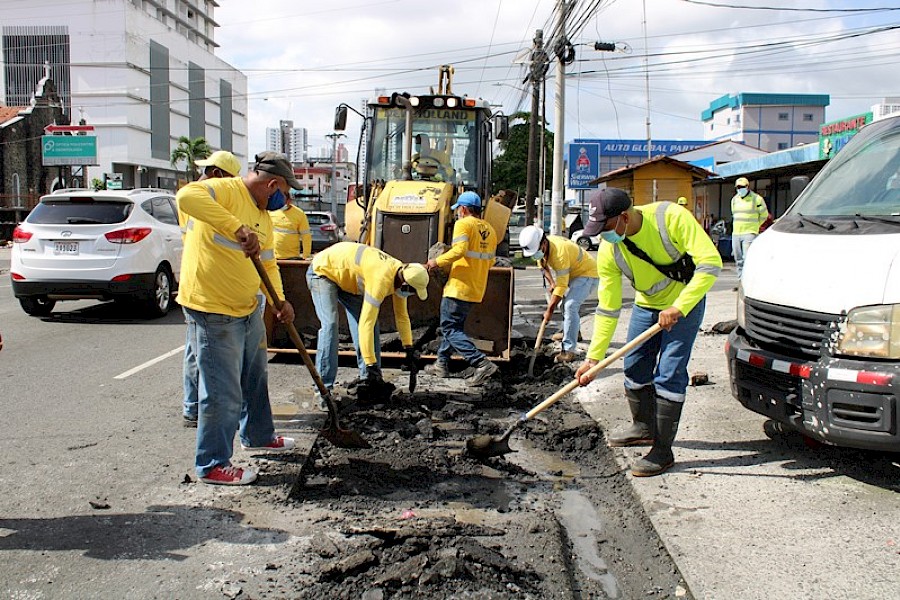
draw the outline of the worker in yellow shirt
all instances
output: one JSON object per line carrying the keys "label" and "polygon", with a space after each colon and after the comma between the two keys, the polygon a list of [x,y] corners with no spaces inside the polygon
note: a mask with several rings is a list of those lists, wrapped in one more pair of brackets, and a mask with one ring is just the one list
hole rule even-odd
{"label": "worker in yellow shirt", "polygon": [[634,207],[625,190],[607,188],[593,193],[590,203],[590,218],[585,230],[586,235],[600,234],[604,241],[597,252],[599,283],[598,306],[595,312],[594,331],[587,357],[576,373],[582,386],[591,381],[585,372],[604,357],[614,333],[622,306],[622,277],[629,279],[636,292],[627,336],[630,341],[657,323],[664,329],[624,358],[625,390],[633,419],[632,425],[622,432],[615,432],[607,438],[610,446],[652,445],[650,452],[631,467],[634,476],[650,476],[662,473],[674,464],[672,445],[677,432],[688,382],[687,364],[704,315],[706,295],[722,269],[721,258],[714,244],[690,212],[669,201]]}
{"label": "worker in yellow shirt", "polygon": [[497,244],[497,236],[492,226],[482,219],[482,202],[478,194],[472,191],[465,191],[450,208],[456,212],[457,220],[453,229],[451,247],[435,259],[429,260],[426,267],[430,270],[450,268],[449,278],[444,290],[440,310],[440,324],[442,339],[439,347],[437,360],[426,368],[426,372],[439,377],[449,377],[449,365],[454,349],[475,369],[466,382],[471,385],[482,385],[499,369],[474,344],[464,331],[465,321],[473,306],[482,301],[486,289],[489,270],[494,263]]}
{"label": "worker in yellow shirt", "polygon": [[576,351],[580,324],[580,307],[588,296],[596,293],[598,277],[596,263],[591,255],[569,239],[561,236],[547,236],[538,226],[527,226],[521,231],[519,239],[524,256],[533,258],[543,267],[550,268],[554,273],[555,284],[542,319],[548,323],[557,306],[562,302],[563,310],[562,350],[555,358],[555,362],[568,363],[577,359]]}
{"label": "worker in yellow shirt", "polygon": [[378,316],[381,304],[386,298],[391,297],[397,328],[409,363],[415,359],[410,321],[407,306],[408,298],[415,293],[421,301],[426,299],[429,276],[423,265],[416,263],[405,264],[374,247],[352,242],[340,242],[329,247],[315,256],[307,273],[307,281],[320,325],[316,357],[316,366],[326,386],[331,389],[335,382],[338,366],[338,305],[345,309],[356,351],[360,379],[372,394],[384,393],[389,384],[385,384],[381,370]]}
{"label": "worker in yellow shirt", "polygon": [[[192,330],[189,326],[186,331],[186,338],[184,352],[184,374],[183,424],[187,427],[196,427],[198,419],[198,390],[199,386],[197,370],[195,347],[196,343],[190,336]],[[213,153],[208,158],[196,160],[194,164],[203,169],[202,174],[198,181],[238,176],[241,168],[240,161],[230,152],[221,150]],[[183,240],[187,231],[189,218],[182,210],[178,209],[178,218]]]}
{"label": "worker in yellow shirt", "polygon": [[736,192],[731,201],[731,209],[733,217],[732,240],[732,248],[736,266],[736,271],[739,281],[742,275],[744,260],[751,244],[759,234],[761,227],[769,217],[768,210],[764,198],[760,195],[750,190],[749,180],[745,177],[739,177],[735,183]]}
{"label": "worker in yellow shirt", "polygon": [[307,216],[303,210],[292,203],[292,199],[288,197],[285,205],[282,209],[271,211],[270,216],[273,222],[275,239],[275,253],[276,259],[295,259],[300,258],[309,259],[312,253],[312,238],[311,231]]}
{"label": "worker in yellow shirt", "polygon": [[[199,381],[199,405],[195,468],[199,479],[206,483],[225,485],[245,485],[256,480],[256,471],[231,465],[234,435],[240,425],[240,441],[244,448],[261,452],[279,452],[292,449],[296,444],[292,438],[275,435],[267,384],[267,360],[260,278],[249,257],[258,257],[283,300],[282,283],[275,259],[271,220],[267,211],[282,205],[290,187],[300,188],[286,156],[272,152],[258,154],[251,170],[245,177],[211,179],[190,183],[179,190],[176,199],[180,210],[188,215],[191,225],[186,234],[178,298],[195,342]],[[293,322],[295,312],[288,301],[274,314],[282,322]]]}

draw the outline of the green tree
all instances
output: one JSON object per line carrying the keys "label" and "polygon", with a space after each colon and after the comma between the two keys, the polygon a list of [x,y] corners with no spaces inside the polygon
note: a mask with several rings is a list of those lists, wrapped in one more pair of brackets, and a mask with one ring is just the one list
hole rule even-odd
{"label": "green tree", "polygon": [[[515,190],[521,199],[524,195],[527,183],[526,179],[529,141],[529,128],[530,112],[519,112],[512,115],[508,138],[500,142],[500,154],[493,160],[492,171],[492,178],[493,194],[502,189]],[[554,134],[545,129],[544,136],[545,171],[544,176],[545,186],[549,187],[552,182],[552,158]]]}
{"label": "green tree", "polygon": [[194,181],[199,178],[199,172],[194,161],[208,157],[212,153],[212,149],[204,137],[198,137],[192,139],[186,136],[181,136],[178,141],[178,145],[173,150],[170,157],[170,161],[173,167],[178,168],[178,163],[185,161],[184,173],[187,181]]}

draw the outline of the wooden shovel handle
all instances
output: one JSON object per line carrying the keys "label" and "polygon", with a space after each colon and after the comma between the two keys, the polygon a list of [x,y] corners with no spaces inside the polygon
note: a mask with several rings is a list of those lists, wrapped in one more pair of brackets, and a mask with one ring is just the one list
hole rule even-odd
{"label": "wooden shovel handle", "polygon": [[[323,398],[328,397],[330,394],[315,366],[300,336],[293,323],[283,323],[288,330],[289,336],[301,355],[303,361]],[[250,257],[265,287],[272,299],[276,309],[280,312],[284,304],[279,298],[270,279],[258,257]]]}
{"label": "wooden shovel handle", "polygon": [[[638,336],[604,359],[589,369],[584,375],[594,376],[609,365],[641,345],[648,339],[661,331],[662,327],[656,323]],[[532,418],[554,404],[579,386],[579,380],[576,378],[539,404],[530,410],[524,415],[523,420],[531,419]]]}

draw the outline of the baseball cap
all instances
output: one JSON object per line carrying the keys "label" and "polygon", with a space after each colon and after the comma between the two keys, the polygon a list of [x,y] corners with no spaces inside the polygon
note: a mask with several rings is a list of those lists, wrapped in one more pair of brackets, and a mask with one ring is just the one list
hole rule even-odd
{"label": "baseball cap", "polygon": [[744,177],[741,177],[737,179],[735,183],[735,187],[749,187],[749,183],[748,179]]}
{"label": "baseball cap", "polygon": [[229,175],[234,176],[238,176],[241,169],[241,165],[237,158],[229,151],[220,150],[213,153],[205,159],[195,160],[196,165],[202,167],[214,166],[220,169]]}
{"label": "baseball cap", "polygon": [[592,193],[590,197],[590,210],[588,222],[584,229],[584,235],[593,236],[600,232],[608,219],[616,217],[630,208],[632,203],[627,193],[622,189],[608,187]]}
{"label": "baseball cap", "polygon": [[256,155],[253,170],[264,171],[284,178],[292,188],[299,190],[303,188],[294,175],[293,168],[285,155],[272,151],[265,151]]}
{"label": "baseball cap", "polygon": [[409,263],[403,267],[401,272],[404,281],[415,289],[419,299],[423,301],[427,299],[427,288],[430,280],[428,272],[422,264],[418,263]]}
{"label": "baseball cap", "polygon": [[462,206],[476,207],[481,208],[482,205],[480,196],[476,193],[472,191],[468,191],[461,193],[456,202],[451,206],[451,210],[456,210],[457,207]]}

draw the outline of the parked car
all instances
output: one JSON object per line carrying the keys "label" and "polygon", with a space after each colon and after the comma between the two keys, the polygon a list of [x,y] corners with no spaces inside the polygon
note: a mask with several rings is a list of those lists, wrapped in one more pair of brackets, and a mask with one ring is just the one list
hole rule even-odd
{"label": "parked car", "polygon": [[509,250],[514,251],[520,249],[519,240],[519,235],[521,231],[526,225],[526,214],[524,208],[520,209],[516,208],[511,213],[507,229],[509,242]]}
{"label": "parked car", "polygon": [[583,229],[578,230],[573,232],[570,239],[586,250],[594,250],[598,248],[601,240],[600,234],[590,237],[585,235]]}
{"label": "parked car", "polygon": [[181,232],[178,224],[174,193],[153,188],[114,191],[63,190],[44,196],[23,222],[14,230],[10,272],[13,292],[25,312],[34,316],[48,316],[58,300],[96,299],[121,301],[136,305],[144,316],[155,317],[164,315],[169,311],[179,276],[183,247]]}
{"label": "parked car", "polygon": [[340,241],[342,237],[341,227],[338,223],[333,213],[325,211],[305,211],[310,226],[312,237],[312,248],[313,252],[318,252],[331,245]]}

